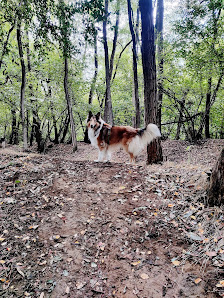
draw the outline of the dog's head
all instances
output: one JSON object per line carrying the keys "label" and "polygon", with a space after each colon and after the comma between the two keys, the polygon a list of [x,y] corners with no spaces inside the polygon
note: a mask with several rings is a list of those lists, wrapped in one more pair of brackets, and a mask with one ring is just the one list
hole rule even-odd
{"label": "dog's head", "polygon": [[90,128],[94,130],[95,131],[96,131],[101,127],[104,122],[101,117],[101,115],[99,111],[96,115],[93,115],[91,111],[90,111],[88,115],[87,122],[87,128]]}

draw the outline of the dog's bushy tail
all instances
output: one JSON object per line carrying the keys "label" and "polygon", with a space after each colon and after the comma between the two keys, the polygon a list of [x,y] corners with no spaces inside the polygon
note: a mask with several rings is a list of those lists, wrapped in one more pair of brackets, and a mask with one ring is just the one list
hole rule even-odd
{"label": "dog's bushy tail", "polygon": [[132,140],[129,145],[129,149],[128,147],[129,152],[133,153],[134,156],[136,156],[143,150],[145,146],[151,142],[152,142],[152,140],[158,137],[161,137],[161,134],[159,128],[154,124],[148,124],[146,128],[138,130],[136,135]]}
{"label": "dog's bushy tail", "polygon": [[[145,133],[145,137],[147,140],[147,144],[148,144],[154,139],[158,137],[161,137],[161,134],[159,128],[158,129],[157,125],[151,123],[147,125]],[[144,135],[143,136],[144,138]]]}

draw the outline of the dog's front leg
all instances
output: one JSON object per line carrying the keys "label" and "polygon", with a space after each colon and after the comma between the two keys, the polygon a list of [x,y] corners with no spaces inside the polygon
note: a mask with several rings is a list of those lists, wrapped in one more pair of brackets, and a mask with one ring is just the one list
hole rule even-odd
{"label": "dog's front leg", "polygon": [[94,161],[96,162],[100,162],[103,161],[103,160],[105,156],[105,150],[99,150],[98,155],[98,159]]}

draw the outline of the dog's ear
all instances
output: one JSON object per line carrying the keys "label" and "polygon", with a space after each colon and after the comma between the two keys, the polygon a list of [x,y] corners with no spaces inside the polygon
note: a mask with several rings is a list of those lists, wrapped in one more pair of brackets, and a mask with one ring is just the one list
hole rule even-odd
{"label": "dog's ear", "polygon": [[93,115],[94,114],[90,111],[89,110],[88,119],[89,121]]}
{"label": "dog's ear", "polygon": [[99,111],[96,115],[96,119],[98,120],[101,116],[101,113]]}

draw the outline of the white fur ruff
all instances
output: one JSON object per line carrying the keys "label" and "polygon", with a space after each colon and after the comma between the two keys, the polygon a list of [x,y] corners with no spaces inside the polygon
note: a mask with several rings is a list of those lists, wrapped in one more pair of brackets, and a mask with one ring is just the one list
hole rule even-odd
{"label": "white fur ruff", "polygon": [[91,145],[97,148],[98,148],[98,143],[97,139],[103,126],[104,122],[105,123],[101,118],[101,123],[100,127],[97,131],[96,133],[95,130],[92,128],[88,128],[88,135],[90,142],[91,140]]}

